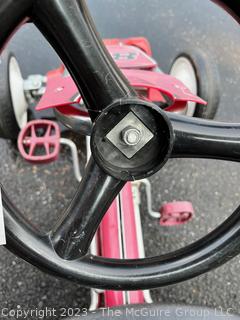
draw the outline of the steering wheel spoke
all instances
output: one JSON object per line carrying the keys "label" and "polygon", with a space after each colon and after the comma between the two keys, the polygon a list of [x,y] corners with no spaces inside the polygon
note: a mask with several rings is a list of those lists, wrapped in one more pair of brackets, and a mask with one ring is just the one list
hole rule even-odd
{"label": "steering wheel spoke", "polygon": [[171,121],[174,132],[174,143],[171,158],[202,158],[215,159],[240,162],[240,124],[227,123],[204,120],[197,118],[193,118],[171,114],[169,112],[168,116]]}
{"label": "steering wheel spoke", "polygon": [[59,256],[67,260],[74,260],[87,254],[90,245],[93,237],[104,215],[113,201],[124,185],[124,182],[120,181],[108,175],[100,169],[93,159],[90,160],[85,172],[85,175],[79,186],[75,196],[62,217],[55,227],[51,237],[55,249]]}
{"label": "steering wheel spoke", "polygon": [[35,8],[37,14],[35,18],[35,23],[53,46],[68,69],[80,91],[90,115],[93,121],[98,116],[101,110],[118,100],[127,98],[131,98],[136,96],[134,89],[129,84],[127,80],[115,65],[115,63],[106,49],[96,30],[87,8],[85,1],[73,0],[50,0],[36,1]]}

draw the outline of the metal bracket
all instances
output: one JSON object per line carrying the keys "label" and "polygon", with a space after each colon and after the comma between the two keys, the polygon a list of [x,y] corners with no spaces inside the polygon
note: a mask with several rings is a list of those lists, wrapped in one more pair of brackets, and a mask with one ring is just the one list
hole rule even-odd
{"label": "metal bracket", "polygon": [[47,78],[46,76],[38,75],[31,75],[25,80],[24,81],[24,89],[25,95],[29,103],[33,103],[35,100],[36,99],[41,97],[45,92],[46,88]]}
{"label": "metal bracket", "polygon": [[133,112],[129,112],[106,136],[109,141],[117,148],[129,159],[130,159],[148,143],[154,136],[152,132],[145,126]]}

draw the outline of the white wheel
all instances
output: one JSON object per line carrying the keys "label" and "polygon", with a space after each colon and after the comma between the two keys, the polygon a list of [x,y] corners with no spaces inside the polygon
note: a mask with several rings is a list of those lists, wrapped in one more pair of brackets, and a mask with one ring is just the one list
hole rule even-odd
{"label": "white wheel", "polygon": [[18,125],[21,130],[27,123],[28,119],[28,114],[27,112],[28,106],[24,93],[24,88],[23,84],[24,84],[20,68],[18,63],[15,57],[13,56],[12,55],[9,61],[9,83],[13,109],[15,118]]}
{"label": "white wheel", "polygon": [[[197,95],[198,93],[198,82],[196,74],[194,67],[189,59],[185,57],[179,57],[174,62],[170,71],[170,74],[182,82],[193,94]],[[189,102],[187,108],[178,113],[192,117],[193,117],[196,109],[196,103],[192,102]]]}
{"label": "white wheel", "polygon": [[24,90],[24,84],[21,72],[17,61],[13,53],[6,50],[0,55],[0,137],[2,138],[9,139],[15,141],[17,140],[19,132],[27,123],[28,119],[28,104],[25,97]]}

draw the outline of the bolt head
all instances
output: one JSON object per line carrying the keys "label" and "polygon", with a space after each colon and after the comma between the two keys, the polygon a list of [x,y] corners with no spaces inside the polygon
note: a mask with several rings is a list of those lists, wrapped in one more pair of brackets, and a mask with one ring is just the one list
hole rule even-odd
{"label": "bolt head", "polygon": [[132,127],[126,127],[122,132],[122,138],[125,144],[129,145],[130,146],[136,146],[141,140],[142,136],[141,131],[136,128]]}

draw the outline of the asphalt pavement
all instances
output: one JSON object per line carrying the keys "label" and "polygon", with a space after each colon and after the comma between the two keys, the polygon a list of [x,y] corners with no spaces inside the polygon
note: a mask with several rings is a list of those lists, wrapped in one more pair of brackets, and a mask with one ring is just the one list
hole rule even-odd
{"label": "asphalt pavement", "polygon": [[[221,81],[221,104],[217,116],[217,120],[240,122],[239,74],[240,70],[240,32],[238,24],[222,10],[208,0],[174,0],[170,1],[162,0],[120,0],[92,0],[88,2],[102,37],[146,36],[152,44],[154,55],[165,72],[169,70],[172,61],[178,52],[188,49],[195,50],[202,50],[218,65]],[[146,214],[146,205],[143,195],[142,212],[145,243],[148,256],[168,252],[184,246],[202,237],[226,219],[240,203],[240,186],[239,182],[240,168],[238,164],[206,160],[171,160],[159,173],[152,177],[154,207],[158,208],[163,201],[186,200],[192,201],[196,212],[194,220],[187,225],[176,228],[161,228],[156,220],[149,218]],[[0,173],[2,183],[16,204],[32,222],[37,224],[44,230],[48,230],[57,219],[64,206],[70,201],[77,184],[74,178],[69,154],[66,149],[61,155],[59,161],[48,166],[32,166],[24,162],[8,142],[0,141],[1,159]],[[11,309],[21,308],[26,310],[49,307],[53,308],[86,307],[89,302],[89,291],[78,285],[48,276],[0,247],[0,309],[6,308]],[[240,279],[240,256],[218,269],[186,282],[172,286],[153,290],[154,301],[162,303],[199,305],[226,309],[232,308],[234,312],[240,313],[239,291]],[[30,25],[22,28],[14,38],[10,45],[21,63],[24,75],[32,73],[43,73],[59,64],[58,58],[36,29]],[[34,316],[28,319],[38,319]]]}

